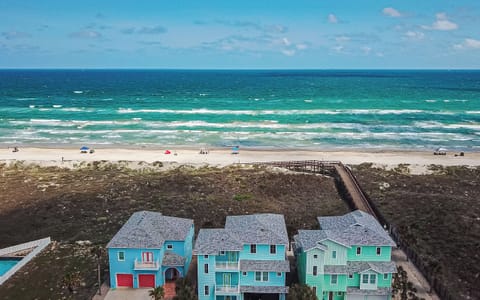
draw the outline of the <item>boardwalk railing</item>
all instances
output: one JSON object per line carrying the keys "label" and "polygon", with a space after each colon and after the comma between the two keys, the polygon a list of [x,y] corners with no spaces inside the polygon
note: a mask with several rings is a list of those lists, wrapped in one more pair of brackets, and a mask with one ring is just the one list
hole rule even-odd
{"label": "boardwalk railing", "polygon": [[376,217],[378,221],[389,229],[391,237],[395,241],[399,248],[403,250],[409,259],[428,281],[431,287],[441,299],[447,300],[451,300],[455,299],[442,282],[436,275],[436,271],[424,263],[420,257],[400,235],[399,230],[393,225],[388,222],[373,202],[361,187],[357,180],[349,168],[339,161],[330,161],[308,160],[304,161],[289,161],[267,162],[260,162],[255,164],[280,167],[295,171],[316,173],[329,175],[335,178],[338,190],[344,200],[354,209],[359,209],[367,212]]}

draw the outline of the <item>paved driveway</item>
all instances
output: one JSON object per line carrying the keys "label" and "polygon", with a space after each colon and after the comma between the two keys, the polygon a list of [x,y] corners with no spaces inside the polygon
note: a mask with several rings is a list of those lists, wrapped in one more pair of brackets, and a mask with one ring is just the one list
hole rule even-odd
{"label": "paved driveway", "polygon": [[117,289],[113,290],[109,290],[107,294],[104,299],[105,300],[151,300],[152,298],[148,295],[150,290],[151,289]]}

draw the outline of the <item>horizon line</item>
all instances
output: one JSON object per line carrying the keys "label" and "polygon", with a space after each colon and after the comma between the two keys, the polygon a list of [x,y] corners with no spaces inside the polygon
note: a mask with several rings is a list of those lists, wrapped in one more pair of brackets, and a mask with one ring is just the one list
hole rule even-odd
{"label": "horizon line", "polygon": [[480,71],[480,69],[472,68],[471,69],[467,68],[163,68],[121,67],[91,67],[93,68],[72,67],[0,67],[0,71],[7,70],[82,70],[136,70],[169,71]]}

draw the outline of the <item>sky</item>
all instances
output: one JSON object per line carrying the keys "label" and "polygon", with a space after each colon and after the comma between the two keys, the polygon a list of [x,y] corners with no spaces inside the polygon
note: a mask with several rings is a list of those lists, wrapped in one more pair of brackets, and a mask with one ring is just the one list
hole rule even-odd
{"label": "sky", "polygon": [[247,0],[178,0],[174,1],[154,0],[120,1],[104,0],[64,1],[44,0],[0,0],[0,68],[167,68],[190,69],[480,69],[480,0],[416,0],[393,1],[373,0],[297,0],[293,1]]}

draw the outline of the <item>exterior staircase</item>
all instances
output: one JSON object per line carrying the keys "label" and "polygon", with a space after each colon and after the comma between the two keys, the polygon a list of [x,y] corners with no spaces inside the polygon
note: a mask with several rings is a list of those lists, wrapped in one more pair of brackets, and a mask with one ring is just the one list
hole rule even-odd
{"label": "exterior staircase", "polygon": [[165,300],[169,300],[173,299],[174,296],[176,296],[175,288],[176,286],[175,282],[166,282],[163,287],[164,287],[164,298]]}

